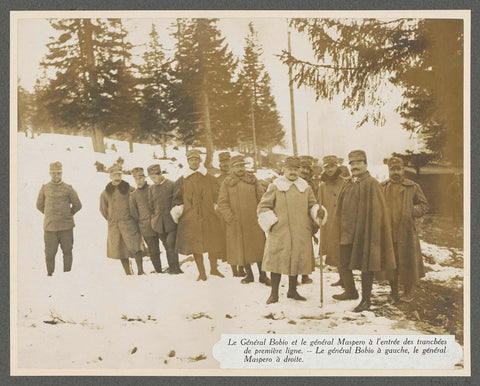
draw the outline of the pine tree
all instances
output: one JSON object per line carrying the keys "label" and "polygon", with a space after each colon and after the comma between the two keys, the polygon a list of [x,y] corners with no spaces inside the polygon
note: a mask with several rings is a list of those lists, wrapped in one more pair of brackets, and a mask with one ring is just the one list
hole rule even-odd
{"label": "pine tree", "polygon": [[25,132],[25,136],[27,136],[29,127],[31,127],[32,123],[32,119],[34,112],[34,94],[28,92],[25,88],[21,86],[19,80],[17,90],[17,130]]}
{"label": "pine tree", "polygon": [[[174,96],[178,102],[174,113],[178,122],[182,124],[179,128],[180,136],[193,142],[204,145],[207,149],[206,166],[210,168],[215,145],[230,143],[234,143],[232,132],[235,128],[230,111],[236,90],[233,80],[235,68],[237,64],[233,55],[230,51],[216,24],[217,19],[179,19],[174,26],[175,30],[173,35],[176,39],[174,73],[177,80],[175,87]],[[187,115],[185,119],[180,117],[182,112]]]}
{"label": "pine tree", "polygon": [[171,118],[171,79],[169,64],[165,56],[163,47],[159,39],[159,35],[153,23],[152,29],[149,35],[150,39],[143,57],[144,61],[144,65],[140,67],[140,74],[142,81],[142,137],[146,137],[158,141],[162,144],[163,154],[163,158],[167,157],[166,146],[169,138],[171,138],[174,127],[170,122]]}
{"label": "pine tree", "polygon": [[61,33],[57,39],[51,38],[47,46],[49,50],[42,63],[51,79],[45,87],[42,97],[43,104],[51,118],[63,126],[75,130],[88,130],[91,134],[94,151],[104,152],[104,136],[126,128],[130,123],[122,124],[123,128],[116,126],[124,117],[122,111],[127,115],[132,112],[126,99],[126,92],[122,91],[122,87],[131,88],[130,79],[125,70],[128,47],[125,42],[125,33],[118,19],[58,19],[50,21],[52,27]]}
{"label": "pine tree", "polygon": [[285,50],[281,56],[283,63],[294,66],[296,85],[311,87],[316,93],[317,97],[331,100],[339,94],[343,99],[343,107],[351,112],[361,111],[363,116],[358,127],[369,121],[375,124],[384,124],[383,107],[386,101],[384,90],[397,86],[401,87],[404,100],[397,109],[404,120],[403,126],[407,130],[421,135],[429,151],[458,165],[463,165],[463,21],[452,19],[393,19],[389,20],[367,19],[292,19],[291,24],[298,31],[306,35],[311,43],[315,58],[314,63],[290,56]]}
{"label": "pine tree", "polygon": [[[242,130],[238,133],[242,142],[252,145],[252,152],[254,142],[258,148],[265,148],[270,151],[276,145],[280,145],[284,136],[284,129],[280,122],[280,116],[270,87],[271,79],[261,59],[263,51],[258,39],[257,33],[254,28],[253,23],[249,23],[249,33],[245,40],[246,43],[242,60],[242,69],[239,78],[239,82],[241,89],[239,105],[239,109],[242,113]],[[255,139],[253,134],[255,131]]]}

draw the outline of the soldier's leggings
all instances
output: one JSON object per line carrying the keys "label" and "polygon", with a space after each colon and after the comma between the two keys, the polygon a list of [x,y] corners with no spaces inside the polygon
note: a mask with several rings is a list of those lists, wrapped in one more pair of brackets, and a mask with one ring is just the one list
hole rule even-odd
{"label": "soldier's leggings", "polygon": [[54,273],[55,267],[55,258],[59,244],[63,253],[63,268],[64,272],[70,271],[72,266],[72,259],[73,261],[72,252],[74,239],[73,238],[73,228],[68,230],[56,231],[44,231],[45,253],[45,257],[47,272],[48,276]]}

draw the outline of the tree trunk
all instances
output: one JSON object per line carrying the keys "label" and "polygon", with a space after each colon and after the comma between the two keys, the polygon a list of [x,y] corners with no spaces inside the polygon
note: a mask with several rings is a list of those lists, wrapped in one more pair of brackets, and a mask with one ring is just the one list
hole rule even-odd
{"label": "tree trunk", "polygon": [[207,82],[205,74],[202,80],[202,110],[204,129],[206,145],[206,153],[205,166],[207,169],[212,167],[213,151],[214,151],[212,134],[211,129],[210,122],[210,118],[209,103],[207,89]]}
{"label": "tree trunk", "polygon": [[134,152],[133,135],[134,134],[130,133],[128,134],[129,146],[129,152],[132,153]]}
{"label": "tree trunk", "polygon": [[167,159],[166,142],[166,137],[165,132],[162,132],[162,145],[163,155],[163,159]]}
{"label": "tree trunk", "polygon": [[94,152],[105,153],[104,137],[103,130],[97,126],[96,126],[91,129],[92,143]]}

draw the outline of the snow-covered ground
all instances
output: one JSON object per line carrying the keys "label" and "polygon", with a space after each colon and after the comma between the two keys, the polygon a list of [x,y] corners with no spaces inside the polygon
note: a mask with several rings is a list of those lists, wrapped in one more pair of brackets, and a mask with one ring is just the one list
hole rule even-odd
{"label": "snow-covered ground", "polygon": [[[282,278],[280,303],[266,306],[265,301],[269,294],[269,288],[257,282],[247,285],[241,284],[238,278],[232,278],[229,265],[220,263],[220,270],[226,275],[224,279],[209,276],[206,282],[196,282],[197,273],[194,262],[186,256],[181,256],[183,275],[152,274],[126,277],[119,262],[106,258],[107,223],[99,213],[99,195],[109,181],[109,174],[96,172],[95,161],[103,162],[108,168],[119,156],[125,158],[125,169],[158,163],[168,171],[167,178],[175,179],[181,172],[178,163],[186,165],[184,150],[168,149],[168,156],[178,160],[153,160],[152,154],[162,155],[161,146],[135,144],[134,153],[129,155],[127,142],[108,140],[109,146],[114,142],[119,152],[108,151],[105,155],[92,153],[90,138],[44,134],[32,140],[18,134],[18,250],[10,259],[17,271],[16,314],[17,319],[16,340],[18,367],[28,369],[120,369],[218,368],[219,364],[212,356],[212,347],[223,333],[390,334],[419,334],[413,322],[392,320],[367,312],[358,315],[350,312],[358,301],[335,302],[331,297],[338,289],[329,285],[339,277],[333,270],[326,268],[324,274],[324,307],[320,308],[320,276],[318,268],[313,274],[313,284],[299,286],[299,292],[308,298],[307,303],[286,299],[286,277]],[[40,185],[49,181],[48,164],[60,160],[63,164],[63,180],[76,188],[84,207],[76,216],[73,272],[63,274],[61,252],[57,253],[56,270],[52,277],[46,276],[42,225],[43,215],[34,208]],[[458,275],[463,278],[462,269],[446,269],[438,264],[448,258],[443,249],[423,242],[423,249],[433,255],[438,266],[426,277],[445,282]],[[149,261],[145,261],[146,273],[154,270]],[[271,171],[259,171],[262,177],[271,175]],[[124,176],[127,181],[133,185],[132,176]],[[166,257],[162,252],[162,263],[166,267]]]}

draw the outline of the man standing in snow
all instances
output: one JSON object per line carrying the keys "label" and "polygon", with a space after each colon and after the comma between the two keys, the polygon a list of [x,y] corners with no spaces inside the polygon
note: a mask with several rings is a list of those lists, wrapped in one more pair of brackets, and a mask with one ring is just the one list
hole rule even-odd
{"label": "man standing in snow", "polygon": [[424,195],[422,190],[418,184],[404,177],[404,164],[402,159],[395,157],[388,159],[389,179],[383,182],[382,185],[389,214],[392,233],[393,245],[397,267],[390,282],[392,289],[392,298],[396,303],[399,299],[398,288],[399,283],[404,284],[405,295],[402,300],[409,301],[413,300],[414,290],[416,285],[420,278],[424,277],[424,269],[419,240],[415,228],[415,219],[424,216],[429,208],[428,203]]}
{"label": "man standing in snow", "polygon": [[263,258],[262,269],[271,272],[271,294],[267,300],[267,304],[278,302],[279,285],[282,273],[289,276],[289,285],[287,297],[297,300],[307,300],[297,292],[297,275],[310,274],[314,268],[312,237],[312,233],[314,222],[319,226],[320,218],[324,218],[326,214],[319,206],[311,188],[305,180],[299,178],[300,161],[298,157],[288,157],[285,161],[284,175],[275,179],[262,197],[257,209],[258,223],[267,235],[266,244]]}
{"label": "man standing in snow", "polygon": [[73,234],[74,223],[73,216],[83,207],[76,192],[71,185],[69,185],[62,181],[62,164],[59,162],[54,162],[49,165],[51,180],[49,183],[42,185],[37,199],[36,206],[39,211],[45,215],[44,220],[44,229],[45,259],[48,276],[52,276],[55,268],[55,257],[60,244],[63,254],[63,269],[65,273],[71,270],[73,258],[72,253],[74,239]]}
{"label": "man standing in snow", "polygon": [[183,273],[179,265],[179,257],[175,250],[175,246],[177,231],[177,226],[171,216],[170,211],[172,208],[172,203],[174,187],[174,183],[163,176],[160,165],[154,164],[147,168],[148,174],[154,185],[150,186],[148,192],[148,200],[151,213],[151,227],[155,233],[152,237],[145,238],[150,251],[158,262],[156,268],[157,272],[161,272],[161,268],[159,244],[160,239],[166,251],[167,259],[169,267],[167,272],[171,274],[179,274]]}
{"label": "man standing in snow", "polygon": [[[219,165],[221,172],[216,178],[217,178],[219,186],[221,186],[224,180],[229,176],[230,170],[230,164],[231,156],[229,152],[222,152],[218,154],[219,160]],[[245,276],[245,272],[243,266],[239,266],[230,264],[232,271],[233,277],[241,277]],[[221,224],[223,232],[224,230],[225,239],[226,241],[226,225],[221,215],[219,217]],[[226,254],[228,250],[226,244],[224,249]],[[228,257],[226,259],[228,262]]]}
{"label": "man standing in snow", "polygon": [[107,257],[120,260],[127,276],[133,274],[129,259],[129,257],[134,257],[137,264],[138,271],[138,275],[144,275],[143,270],[141,244],[141,234],[137,223],[130,213],[129,196],[135,190],[127,182],[122,180],[122,168],[118,165],[114,165],[109,170],[111,182],[106,187],[100,197],[100,211],[102,215],[108,222],[107,251]]}
{"label": "man standing in snow", "polygon": [[[315,197],[317,197],[318,191],[318,185],[314,182],[313,177],[313,157],[308,155],[304,155],[299,157],[300,161],[300,177],[306,181],[311,188],[313,192]],[[301,280],[302,284],[309,284],[314,281],[307,275],[303,275]],[[318,231],[318,226],[314,223],[312,231],[312,235],[316,243],[318,243],[317,237],[315,236]],[[315,265],[315,259],[314,262]]]}
{"label": "man standing in snow", "polygon": [[210,274],[224,278],[223,274],[218,271],[217,256],[221,253],[224,244],[220,222],[215,210],[219,189],[218,182],[214,176],[208,173],[206,168],[201,163],[200,150],[192,149],[187,152],[188,167],[184,174],[175,183],[173,200],[172,217],[178,225],[177,231],[176,248],[177,253],[186,255],[193,254],[199,274],[197,281],[207,279],[202,254],[208,252],[210,263]]}
{"label": "man standing in snow", "polygon": [[[140,232],[148,247],[150,258],[154,267],[156,272],[161,273],[161,269],[160,254],[158,246],[158,236],[151,226],[151,221],[152,213],[149,205],[148,196],[149,187],[146,181],[144,170],[142,167],[136,167],[131,171],[136,183],[137,188],[134,192],[130,194],[130,212],[132,216],[137,222],[139,226]],[[154,241],[156,238],[156,246]]]}
{"label": "man standing in snow", "polygon": [[[327,242],[329,233],[329,229],[332,225],[337,204],[338,195],[345,180],[340,169],[338,166],[338,161],[335,155],[324,156],[323,159],[324,172],[321,176],[321,182],[318,194],[318,200],[319,204],[324,206],[330,215],[325,225],[321,227],[320,238],[320,256],[327,255],[326,259],[326,263],[331,265],[335,262],[331,262],[329,257],[327,254]],[[340,278],[338,281],[332,284],[332,286],[338,286],[342,285]]]}
{"label": "man standing in snow", "polygon": [[362,286],[362,301],[355,307],[354,312],[359,312],[369,309],[374,273],[396,269],[390,226],[385,201],[380,183],[375,178],[371,177],[367,169],[367,162],[366,153],[362,150],[354,150],[348,155],[352,176],[345,181],[339,193],[335,215],[330,229],[327,250],[330,260],[338,266],[341,279],[345,289],[344,293],[332,296],[337,300],[358,299],[358,293],[355,287],[352,270],[361,270]]}
{"label": "man standing in snow", "polygon": [[227,261],[233,267],[239,266],[245,268],[247,275],[241,282],[246,284],[254,281],[253,273],[250,264],[257,263],[259,272],[259,281],[269,286],[270,282],[261,266],[265,242],[265,236],[257,221],[256,210],[264,191],[260,183],[253,173],[248,173],[245,169],[245,160],[243,156],[238,155],[231,158],[230,164],[232,171],[230,175],[225,178],[221,186],[218,201],[218,211],[226,222],[226,231]]}

